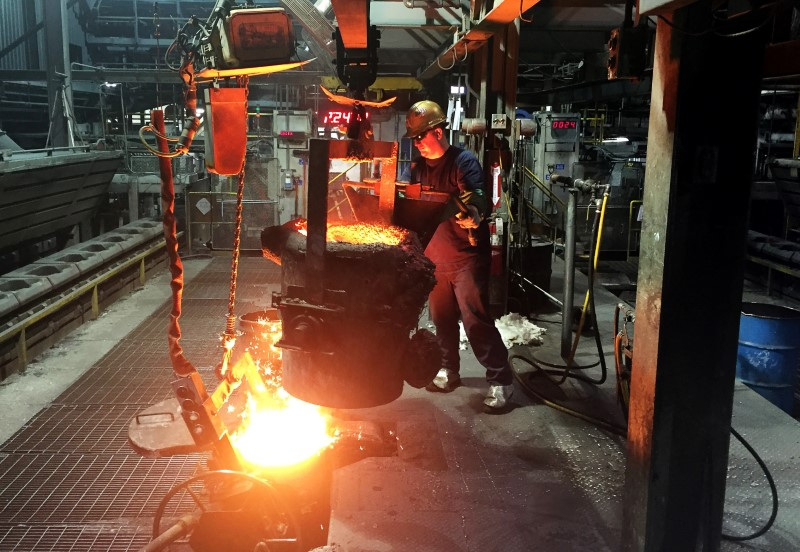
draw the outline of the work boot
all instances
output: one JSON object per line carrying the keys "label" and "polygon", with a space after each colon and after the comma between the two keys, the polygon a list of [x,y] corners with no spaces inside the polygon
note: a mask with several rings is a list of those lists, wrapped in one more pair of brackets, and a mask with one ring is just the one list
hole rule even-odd
{"label": "work boot", "polygon": [[508,385],[490,385],[488,392],[484,400],[484,405],[491,410],[501,410],[506,407],[509,399],[512,396],[514,388],[513,384]]}
{"label": "work boot", "polygon": [[441,368],[431,383],[426,386],[426,390],[433,392],[440,392],[449,393],[458,387],[461,382],[459,374],[453,370],[445,368]]}

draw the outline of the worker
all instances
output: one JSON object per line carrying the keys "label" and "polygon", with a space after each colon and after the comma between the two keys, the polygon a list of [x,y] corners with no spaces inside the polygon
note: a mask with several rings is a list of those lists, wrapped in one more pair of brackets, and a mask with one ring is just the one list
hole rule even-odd
{"label": "worker", "polygon": [[442,352],[442,365],[436,376],[426,389],[436,392],[449,392],[460,386],[459,319],[463,321],[465,331],[473,351],[486,372],[489,388],[483,404],[491,411],[504,411],[513,392],[512,373],[508,360],[508,352],[489,312],[488,288],[491,253],[488,224],[485,219],[489,205],[484,190],[485,176],[478,160],[472,152],[449,144],[446,134],[447,120],[440,106],[431,100],[416,102],[407,112],[405,137],[412,139],[422,157],[412,160],[410,171],[405,175],[412,184],[421,184],[424,189],[451,194],[451,200],[425,249],[425,254],[435,265],[436,283],[428,298],[429,313],[436,329],[437,339]]}

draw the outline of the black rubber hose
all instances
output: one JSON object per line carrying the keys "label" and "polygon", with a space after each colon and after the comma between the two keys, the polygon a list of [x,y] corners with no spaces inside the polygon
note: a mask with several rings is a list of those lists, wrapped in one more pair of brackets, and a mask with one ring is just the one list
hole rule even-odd
{"label": "black rubber hose", "polygon": [[[544,404],[565,413],[623,437],[627,436],[627,428],[618,425],[606,419],[594,417],[551,400],[538,393],[528,382],[524,380],[512,369],[513,374],[524,391],[528,393]],[[514,354],[509,357],[509,361],[513,366],[513,360],[519,359],[524,361],[539,370],[543,370],[536,363],[521,355]]]}
{"label": "black rubber hose", "polygon": [[[607,366],[605,361],[595,309],[594,294],[594,283],[595,279],[593,261],[595,250],[601,244],[595,243],[597,239],[601,212],[596,210],[593,222],[590,241],[590,257],[587,275],[588,279],[588,289],[589,303],[587,307],[590,319],[594,327],[595,340],[598,351],[601,370],[601,375],[599,379],[593,379],[580,373],[571,373],[575,368],[572,364],[583,327],[581,323],[576,330],[576,337],[566,366],[553,369],[539,368],[549,375],[558,375],[562,377],[554,383],[562,385],[568,377],[594,385],[602,385],[607,380]],[[596,366],[594,363],[591,367]]]}
{"label": "black rubber hose", "polygon": [[722,532],[722,538],[726,540],[740,542],[754,539],[766,533],[771,527],[776,519],[779,507],[777,489],[773,478],[765,463],[748,442],[731,426],[730,431],[748,451],[755,459],[761,468],[769,484],[772,495],[772,509],[770,517],[763,527],[750,535],[740,536],[729,535]]}

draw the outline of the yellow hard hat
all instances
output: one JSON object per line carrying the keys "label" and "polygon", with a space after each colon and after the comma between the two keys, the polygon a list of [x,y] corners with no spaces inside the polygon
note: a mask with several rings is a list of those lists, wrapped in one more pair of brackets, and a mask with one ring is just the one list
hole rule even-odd
{"label": "yellow hard hat", "polygon": [[413,104],[407,113],[406,118],[406,132],[404,137],[412,137],[420,134],[427,130],[446,122],[446,117],[440,106],[435,102],[427,100],[423,100]]}

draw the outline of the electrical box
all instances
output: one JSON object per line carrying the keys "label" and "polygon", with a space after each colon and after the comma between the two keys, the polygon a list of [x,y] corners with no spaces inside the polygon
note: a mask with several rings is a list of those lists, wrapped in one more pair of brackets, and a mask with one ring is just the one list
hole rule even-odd
{"label": "electrical box", "polygon": [[501,130],[505,131],[508,127],[508,118],[505,113],[491,114],[491,130]]}
{"label": "electrical box", "polygon": [[258,67],[289,62],[295,51],[295,40],[290,16],[281,8],[252,8],[232,10],[229,16],[219,22],[211,39],[211,47],[214,54],[215,62],[212,66],[220,70],[225,69]]}
{"label": "electrical box", "polygon": [[212,88],[204,89],[205,110],[205,160],[207,169],[211,172],[221,175],[235,175],[240,173],[245,158],[247,135],[247,101],[245,88]]}
{"label": "electrical box", "polygon": [[644,75],[648,63],[652,32],[645,24],[635,27],[624,27],[612,29],[608,44],[608,79],[612,80],[620,78],[639,79]]}
{"label": "electrical box", "polygon": [[[525,140],[523,164],[531,167],[531,171],[539,181],[549,188],[552,193],[566,203],[568,193],[560,186],[552,184],[549,178],[555,173],[566,176],[572,176],[572,168],[579,158],[580,128],[580,113],[559,113],[546,111],[533,113],[534,130],[531,138]],[[562,216],[560,204],[547,194],[543,193],[539,187],[530,184],[524,191],[526,200],[540,212],[546,214],[555,226],[560,226]]]}
{"label": "electrical box", "polygon": [[311,118],[309,112],[305,111],[297,111],[287,112],[276,111],[272,117],[273,133],[278,136],[289,136],[285,133],[311,135]]}

